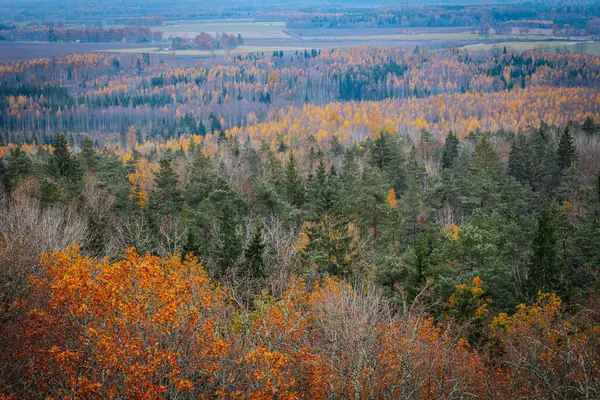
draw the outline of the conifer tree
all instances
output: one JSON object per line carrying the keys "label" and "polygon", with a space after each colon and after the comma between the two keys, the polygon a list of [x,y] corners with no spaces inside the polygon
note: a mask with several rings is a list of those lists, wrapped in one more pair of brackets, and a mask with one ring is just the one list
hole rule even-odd
{"label": "conifer tree", "polygon": [[458,139],[454,133],[451,130],[446,138],[442,158],[442,168],[445,169],[452,167],[455,161],[458,156],[458,151],[459,143]]}
{"label": "conifer tree", "polygon": [[561,263],[558,255],[556,226],[558,214],[558,207],[554,202],[546,204],[539,214],[537,220],[537,226],[533,237],[532,248],[533,252],[531,255],[528,275],[527,280],[527,287],[529,296],[533,298],[537,295],[538,291],[551,292],[558,290],[562,271]]}
{"label": "conifer tree", "polygon": [[85,212],[87,223],[87,232],[86,249],[93,257],[102,257],[105,248],[106,232],[106,224],[103,222],[99,213],[96,209],[87,206]]}
{"label": "conifer tree", "polygon": [[90,139],[86,137],[81,144],[81,155],[82,163],[86,170],[91,171],[95,170],[97,168],[99,161],[99,157],[96,152],[94,148],[93,143]]}
{"label": "conifer tree", "polygon": [[485,170],[489,173],[491,177],[497,180],[500,178],[500,161],[498,153],[494,149],[492,145],[489,141],[487,135],[483,134],[478,140],[475,146],[475,165],[478,170]]}
{"label": "conifer tree", "polygon": [[54,176],[59,177],[63,177],[70,180],[76,180],[82,176],[76,159],[72,156],[68,147],[68,143],[64,135],[58,134],[55,141],[53,156],[51,160],[51,169]]}
{"label": "conifer tree", "polygon": [[265,244],[263,240],[263,230],[264,226],[260,218],[256,218],[254,225],[254,228],[251,240],[244,252],[245,259],[248,270],[253,277],[261,278],[266,276],[266,266],[264,260],[264,256]]}
{"label": "conifer tree", "polygon": [[178,187],[178,177],[176,172],[174,171],[169,157],[165,156],[160,160],[160,168],[156,175],[155,186],[150,198],[151,209],[159,213],[163,214],[178,213],[181,209],[183,199],[181,191]]}
{"label": "conifer tree", "polygon": [[289,203],[298,207],[302,205],[304,201],[304,187],[301,179],[296,169],[296,160],[293,152],[290,152],[289,160],[284,173],[284,179],[285,197]]}
{"label": "conifer tree", "polygon": [[589,135],[592,135],[596,133],[597,127],[597,126],[592,118],[588,115],[585,120],[582,126],[582,130]]}
{"label": "conifer tree", "polygon": [[570,130],[567,125],[562,133],[557,152],[557,163],[560,170],[561,171],[567,170],[576,159],[576,150]]}

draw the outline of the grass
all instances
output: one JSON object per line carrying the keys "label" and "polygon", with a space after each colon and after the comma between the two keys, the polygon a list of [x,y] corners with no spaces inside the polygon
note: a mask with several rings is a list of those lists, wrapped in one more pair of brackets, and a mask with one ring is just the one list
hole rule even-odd
{"label": "grass", "polygon": [[[143,48],[116,49],[104,50],[103,51],[115,53],[130,53],[135,54],[148,53],[168,55],[175,53],[176,55],[187,56],[195,56],[208,57],[214,55],[223,55],[228,52],[225,50],[206,51],[200,50],[187,50],[163,51],[156,47],[147,47]],[[311,50],[307,47],[285,46],[256,46],[244,45],[228,51],[233,53],[236,52],[243,53],[260,52],[273,53],[271,52],[280,50],[287,51],[298,51]]]}

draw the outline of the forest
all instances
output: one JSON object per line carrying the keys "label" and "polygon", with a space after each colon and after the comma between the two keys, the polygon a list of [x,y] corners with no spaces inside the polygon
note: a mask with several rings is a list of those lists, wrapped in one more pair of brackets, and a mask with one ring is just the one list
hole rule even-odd
{"label": "forest", "polygon": [[[75,53],[0,63],[0,399],[363,399],[600,399],[600,57],[587,54],[513,49],[502,46],[476,52],[456,46],[443,48],[364,45],[263,51],[237,51],[244,35],[203,33],[190,37],[176,36],[166,45],[188,51],[229,48],[225,55],[184,63],[146,51]],[[490,12],[498,20],[516,20],[508,5],[409,6],[411,22],[431,13],[452,27],[446,12],[465,19],[457,25],[478,27]],[[155,0],[136,12],[133,4],[106,3],[107,17],[131,21],[126,28],[93,27],[98,35],[118,28],[123,35],[151,31],[163,25],[164,2]],[[282,13],[297,24],[330,24],[330,16],[311,16],[327,7],[266,5],[249,10],[233,7],[199,9],[198,13]],[[564,16],[581,16],[587,30],[598,5],[572,4],[560,13],[553,4],[514,5],[515,10],[536,9],[529,17],[532,30]],[[66,3],[46,12],[14,3],[1,9],[58,20],[57,15],[90,16],[94,2]],[[345,24],[397,24],[396,13],[379,20],[380,9],[355,10],[349,6],[335,17],[338,30]],[[44,29],[76,29],[55,21]]]}

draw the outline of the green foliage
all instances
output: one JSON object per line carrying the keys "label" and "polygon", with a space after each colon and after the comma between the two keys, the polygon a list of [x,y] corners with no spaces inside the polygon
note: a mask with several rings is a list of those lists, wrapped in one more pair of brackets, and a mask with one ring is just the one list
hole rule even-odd
{"label": "green foliage", "polygon": [[264,226],[260,218],[255,219],[253,234],[250,242],[244,251],[245,267],[252,277],[263,278],[267,276],[266,265],[264,259],[265,244],[263,240],[263,230]]}
{"label": "green foliage", "polygon": [[296,160],[293,152],[290,152],[289,160],[286,166],[283,184],[285,197],[289,203],[297,207],[301,207],[304,202],[305,188],[296,168]]}
{"label": "green foliage", "polygon": [[576,150],[570,130],[568,126],[566,126],[561,136],[557,152],[557,162],[559,170],[563,171],[569,168],[576,159],[577,155]]}
{"label": "green foliage", "polygon": [[546,292],[555,292],[561,289],[561,284],[564,278],[565,267],[559,255],[558,240],[558,228],[559,220],[562,215],[563,211],[556,203],[551,202],[546,204],[537,217],[537,228],[533,234],[532,243],[532,252],[530,260],[527,281],[527,293],[530,298],[534,298],[539,291]]}
{"label": "green foliage", "polygon": [[459,141],[455,134],[451,130],[446,138],[443,150],[442,161],[442,168],[445,169],[451,168],[458,156],[459,150]]}
{"label": "green foliage", "polygon": [[2,183],[6,192],[10,193],[13,189],[17,187],[23,178],[31,174],[33,170],[33,164],[29,156],[19,148],[17,148],[10,151],[6,159],[2,164],[4,171],[2,175]]}
{"label": "green foliage", "polygon": [[183,202],[183,197],[181,191],[178,187],[179,183],[177,174],[173,169],[172,163],[169,158],[164,156],[160,161],[160,168],[156,175],[154,189],[150,195],[150,209],[154,212],[165,215],[179,213]]}

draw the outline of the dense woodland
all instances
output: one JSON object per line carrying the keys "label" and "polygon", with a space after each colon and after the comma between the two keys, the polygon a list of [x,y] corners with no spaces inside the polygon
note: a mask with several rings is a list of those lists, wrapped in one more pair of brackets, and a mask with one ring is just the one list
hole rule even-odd
{"label": "dense woodland", "polygon": [[[345,146],[333,137],[328,147],[315,144],[304,151],[281,144],[273,149],[266,141],[258,148],[233,136],[222,141],[218,155],[209,159],[194,143],[188,148],[123,158],[110,150],[99,152],[88,138],[75,150],[62,135],[57,136],[53,145],[32,155],[16,147],[0,163],[4,194],[2,217],[2,329],[6,333],[0,365],[6,394],[68,396],[190,397],[207,396],[274,398],[349,396],[453,398],[458,393],[468,397],[495,398],[594,398],[600,389],[595,355],[598,349],[598,266],[600,262],[600,178],[597,158],[585,161],[582,155],[600,150],[600,129],[592,119],[561,128],[544,125],[520,133],[475,131],[461,140],[450,132],[443,141],[424,134],[416,141],[405,135],[381,132],[359,144]],[[45,250],[69,248],[41,256]]]}
{"label": "dense woodland", "polygon": [[[600,58],[586,55],[512,51],[502,48],[474,53],[456,49],[439,50],[368,47],[243,54],[232,51],[221,59],[184,68],[149,55],[75,54],[0,64],[0,398],[287,399],[371,398],[376,399],[600,399]],[[129,4],[104,3],[105,18],[138,18],[137,26],[162,23],[163,2],[149,0],[144,17]],[[453,18],[478,18],[501,9],[498,21],[525,18],[505,6],[432,8],[449,27]],[[199,37],[180,46],[235,46],[240,36]],[[91,16],[92,2],[47,11],[47,16]],[[574,5],[554,12],[589,23],[597,8]],[[324,11],[314,6],[287,15],[299,23],[315,24],[314,13]],[[546,2],[526,6],[536,10],[530,20],[545,18],[551,7]],[[410,21],[420,18],[421,7],[411,7]],[[378,25],[380,20],[363,9],[364,19]],[[15,3],[0,12],[21,9]],[[175,6],[172,13],[191,13]],[[276,19],[280,8],[268,9]],[[29,7],[27,17],[39,12]]]}
{"label": "dense woodland", "polygon": [[11,24],[0,28],[0,41],[11,41],[66,42],[96,43],[103,42],[127,42],[142,43],[162,40],[163,34],[159,31],[152,32],[149,28],[145,27],[134,26],[119,28],[103,28],[78,26],[62,27],[55,27],[51,25],[46,25],[30,24],[23,26]]}
{"label": "dense woodland", "polygon": [[[138,142],[173,139],[187,134],[219,136],[246,130],[255,139],[282,135],[288,144],[314,134],[320,142],[332,132],[346,140],[361,140],[373,132],[384,129],[414,135],[425,129],[437,135],[444,135],[451,129],[461,137],[478,127],[484,130],[521,130],[530,125],[564,125],[571,119],[582,121],[588,116],[598,119],[600,62],[598,58],[581,54],[513,53],[500,49],[492,53],[474,54],[456,50],[436,52],[422,50],[406,51],[395,48],[360,47],[340,50],[316,50],[284,54],[231,54],[222,62],[207,67],[175,68],[154,61],[150,55],[117,57],[100,54],[71,55],[49,59],[38,59],[0,66],[3,83],[0,87],[0,145],[11,143],[50,144],[56,132],[66,132],[75,146],[86,136],[102,147],[108,142],[119,142],[124,149]],[[129,128],[136,129],[136,139],[128,138]]]}
{"label": "dense woodland", "polygon": [[[497,33],[509,33],[516,29],[518,33],[527,34],[534,30],[545,30],[559,36],[590,36],[597,37],[600,33],[600,6],[594,0],[565,1],[491,1],[483,6],[480,1],[468,0],[445,1],[438,5],[424,5],[420,2],[411,0],[397,1],[383,1],[366,7],[358,2],[352,5],[342,1],[324,5],[309,1],[284,3],[264,1],[251,7],[243,2],[235,0],[222,1],[217,4],[203,1],[191,3],[187,0],[166,1],[162,0],[122,3],[94,1],[63,1],[61,8],[46,0],[0,3],[0,40],[23,41],[72,41],[79,40],[83,42],[115,41],[117,36],[126,37],[128,41],[146,42],[157,38],[158,32],[150,33],[162,25],[177,24],[184,21],[237,20],[272,21],[285,22],[287,28],[292,30],[323,29],[401,28],[407,30],[422,28],[461,28],[470,27],[486,35],[492,30]],[[124,29],[102,29],[106,25],[125,25]]]}

